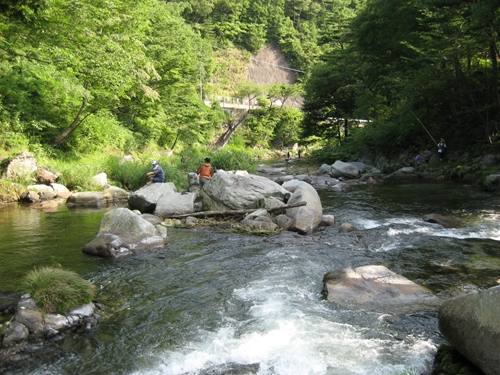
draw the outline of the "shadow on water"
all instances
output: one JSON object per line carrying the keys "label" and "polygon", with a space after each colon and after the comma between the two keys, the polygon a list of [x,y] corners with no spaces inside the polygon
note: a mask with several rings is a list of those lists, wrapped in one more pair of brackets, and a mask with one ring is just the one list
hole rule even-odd
{"label": "shadow on water", "polygon": [[[169,228],[170,246],[113,260],[89,257],[80,252],[83,245],[94,237],[104,210],[71,211],[63,207],[53,214],[15,206],[0,210],[1,285],[3,291],[16,292],[21,276],[36,266],[59,264],[82,275],[99,286],[98,299],[106,308],[105,318],[95,330],[50,345],[50,354],[30,354],[22,361],[4,366],[3,372],[9,374],[73,374],[77,368],[79,374],[285,374],[389,375],[406,370],[426,371],[430,368],[437,346],[444,341],[437,328],[437,309],[429,309],[409,314],[394,312],[383,314],[367,309],[341,307],[323,300],[321,294],[323,275],[332,269],[376,264],[383,265],[430,289],[442,299],[493,286],[500,276],[500,230],[497,218],[499,197],[462,186],[446,183],[392,184],[376,186],[358,185],[345,194],[319,190],[325,214],[334,214],[338,224],[305,237],[269,239],[206,229]],[[432,212],[457,216],[464,220],[465,228],[447,229],[423,221],[422,216]],[[338,233],[339,224],[349,222],[359,229],[349,234]]]}

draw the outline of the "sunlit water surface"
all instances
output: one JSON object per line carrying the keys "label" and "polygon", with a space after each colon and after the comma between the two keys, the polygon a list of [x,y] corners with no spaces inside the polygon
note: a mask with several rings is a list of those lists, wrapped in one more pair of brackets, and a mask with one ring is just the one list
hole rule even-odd
{"label": "sunlit water surface", "polygon": [[[48,354],[32,354],[19,363],[5,365],[2,372],[8,374],[191,374],[362,375],[389,375],[404,371],[424,372],[430,370],[436,349],[443,341],[437,326],[437,308],[406,314],[398,312],[382,313],[368,309],[339,307],[324,301],[321,295],[323,274],[333,269],[374,264],[383,265],[429,289],[442,299],[494,286],[500,278],[500,252],[499,197],[467,186],[435,183],[356,185],[351,192],[339,193],[320,190],[324,213],[336,215],[337,225],[297,240],[278,240],[228,233],[212,229],[169,229],[170,246],[113,260],[88,257],[81,252],[82,246],[96,235],[104,210],[70,210],[64,207],[54,212],[43,212],[15,205],[0,208],[0,284],[6,298],[14,294],[23,275],[38,265],[58,265],[75,271],[99,286],[97,300],[106,307],[105,317],[94,330],[49,346]],[[445,229],[436,224],[424,223],[421,217],[433,212],[460,217],[467,224],[462,229]],[[351,223],[360,230],[350,234],[338,234],[341,223]]]}

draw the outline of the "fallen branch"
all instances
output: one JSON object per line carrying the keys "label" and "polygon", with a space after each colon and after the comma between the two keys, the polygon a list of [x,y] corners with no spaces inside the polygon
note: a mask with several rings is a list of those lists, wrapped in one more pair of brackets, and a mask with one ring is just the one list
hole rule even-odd
{"label": "fallen branch", "polygon": [[[191,216],[195,217],[202,216],[206,216],[229,215],[239,215],[252,213],[262,208],[253,208],[253,209],[232,210],[218,211],[203,211],[186,214],[174,215],[170,215],[165,218],[183,218]],[[290,204],[277,207],[269,208],[263,208],[269,212],[277,212],[286,210],[290,208],[304,206],[308,203],[304,201],[299,202]]]}

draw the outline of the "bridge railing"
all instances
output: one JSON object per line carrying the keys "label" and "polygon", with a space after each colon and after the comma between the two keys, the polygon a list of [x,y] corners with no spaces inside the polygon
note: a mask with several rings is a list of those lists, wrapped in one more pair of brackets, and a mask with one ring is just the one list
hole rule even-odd
{"label": "bridge railing", "polygon": [[257,108],[258,104],[257,100],[253,99],[249,101],[248,99],[243,99],[232,97],[226,97],[206,95],[204,98],[204,102],[207,106],[211,106],[212,102],[219,102],[220,107],[222,108],[253,109]]}

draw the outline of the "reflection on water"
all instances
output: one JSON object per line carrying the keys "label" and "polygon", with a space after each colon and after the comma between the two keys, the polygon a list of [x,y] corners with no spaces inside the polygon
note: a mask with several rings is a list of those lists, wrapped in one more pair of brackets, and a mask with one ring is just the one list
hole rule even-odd
{"label": "reflection on water", "polygon": [[[98,299],[106,308],[106,319],[92,332],[67,339],[63,344],[54,344],[50,354],[5,367],[5,374],[72,374],[77,368],[79,374],[273,374],[285,375],[324,374],[391,375],[403,370],[421,372],[430,369],[436,348],[443,340],[437,329],[437,309],[422,311],[409,315],[396,312],[382,314],[366,309],[346,309],[326,302],[321,298],[322,276],[331,269],[377,264],[383,265],[430,289],[442,299],[495,285],[500,269],[499,225],[496,219],[499,201],[496,196],[449,183],[408,185],[355,186],[349,193],[320,192],[325,214],[333,214],[339,224],[349,222],[360,229],[352,234],[338,234],[338,225],[295,241],[270,241],[263,238],[202,229],[169,229],[171,245],[113,261],[85,256],[80,250],[95,234],[104,211],[72,211],[65,208],[49,213],[13,206],[0,212],[1,290],[15,291],[21,275],[36,266],[58,264],[89,279],[99,287]],[[465,228],[449,230],[422,221],[423,216],[432,212],[458,216],[466,222]]]}

